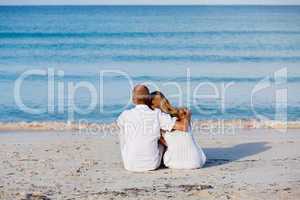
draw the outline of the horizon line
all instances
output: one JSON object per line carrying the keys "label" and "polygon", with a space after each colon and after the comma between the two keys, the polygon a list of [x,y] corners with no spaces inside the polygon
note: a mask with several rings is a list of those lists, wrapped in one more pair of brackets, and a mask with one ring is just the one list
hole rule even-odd
{"label": "horizon line", "polygon": [[0,4],[0,6],[300,6],[300,2],[299,4]]}

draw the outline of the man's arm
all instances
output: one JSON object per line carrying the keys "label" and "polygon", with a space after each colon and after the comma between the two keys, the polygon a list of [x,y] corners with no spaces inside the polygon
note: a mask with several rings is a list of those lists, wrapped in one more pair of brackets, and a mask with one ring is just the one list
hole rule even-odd
{"label": "man's arm", "polygon": [[119,116],[116,121],[118,126],[121,130],[122,127],[123,129],[126,123],[126,118],[128,117],[128,113],[126,110],[122,112]]}
{"label": "man's arm", "polygon": [[125,142],[124,128],[125,124],[125,111],[121,113],[117,120],[117,124],[120,129],[119,133],[119,137],[121,150],[124,148]]}
{"label": "man's arm", "polygon": [[175,118],[173,118],[168,114],[161,112],[161,110],[157,109],[158,115],[159,113],[159,118],[160,128],[165,131],[171,131],[173,129],[177,119]]}
{"label": "man's arm", "polygon": [[166,148],[167,146],[167,144],[163,136],[161,134],[159,141],[159,143],[165,146]]}

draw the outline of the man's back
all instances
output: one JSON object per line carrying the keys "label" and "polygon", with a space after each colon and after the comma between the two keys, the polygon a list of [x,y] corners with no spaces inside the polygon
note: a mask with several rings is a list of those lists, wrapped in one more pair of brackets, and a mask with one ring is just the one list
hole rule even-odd
{"label": "man's back", "polygon": [[160,129],[171,130],[174,125],[175,121],[168,115],[163,113],[159,110],[152,110],[146,105],[137,105],[133,109],[124,111],[118,118],[118,124],[121,130],[120,133],[120,138],[121,150],[124,166],[127,170],[134,171],[142,171],[153,170],[159,167],[161,159],[161,153],[158,146],[158,141],[160,137]]}

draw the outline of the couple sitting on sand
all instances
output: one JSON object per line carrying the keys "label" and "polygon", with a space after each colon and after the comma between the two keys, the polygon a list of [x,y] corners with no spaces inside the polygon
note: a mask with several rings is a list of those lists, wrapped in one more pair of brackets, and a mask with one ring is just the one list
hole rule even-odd
{"label": "couple sitting on sand", "polygon": [[196,143],[190,130],[190,123],[191,115],[189,110],[185,108],[174,108],[164,96],[162,93],[157,91],[150,94],[148,88],[143,85],[136,85],[133,91],[133,103],[135,107],[129,110],[125,110],[118,118],[117,123],[120,128],[120,144],[122,157],[125,169],[132,171],[143,171],[154,170],[160,167],[162,160],[166,167],[178,169],[194,169],[202,167],[206,161],[206,157],[200,146]]}

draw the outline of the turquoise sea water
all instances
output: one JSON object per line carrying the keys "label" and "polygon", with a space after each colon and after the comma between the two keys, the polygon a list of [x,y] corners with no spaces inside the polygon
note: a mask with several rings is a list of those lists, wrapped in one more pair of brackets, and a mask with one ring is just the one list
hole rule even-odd
{"label": "turquoise sea water", "polygon": [[[133,84],[147,82],[152,90],[159,89],[166,94],[175,105],[188,106],[192,109],[194,118],[199,119],[226,119],[257,118],[261,115],[271,119],[276,118],[276,105],[286,104],[287,120],[300,120],[300,6],[44,6],[10,7],[0,6],[0,121],[66,121],[70,115],[70,99],[79,108],[86,112],[79,114],[75,112],[73,120],[86,119],[90,121],[110,121],[114,120],[130,101],[130,83],[127,78],[131,80]],[[14,92],[16,81],[23,72],[35,69],[47,71],[48,67],[55,70],[54,93],[53,101],[48,99],[48,77],[44,75],[33,75],[26,78],[20,89],[22,102],[30,108],[49,110],[38,114],[27,113],[17,104]],[[67,84],[77,84],[81,82],[87,83],[95,88],[96,93],[93,97],[86,89],[81,88],[71,95]],[[264,85],[260,82],[265,78],[269,81],[269,86],[254,92],[256,88]],[[276,75],[284,76],[287,71],[286,82],[277,82]],[[87,111],[87,108],[94,96],[97,104]],[[283,89],[287,89],[287,99],[279,95]],[[59,95],[59,85],[63,85],[64,91]],[[102,86],[100,75],[101,71],[104,75]],[[253,98],[251,105],[251,94]]]}

